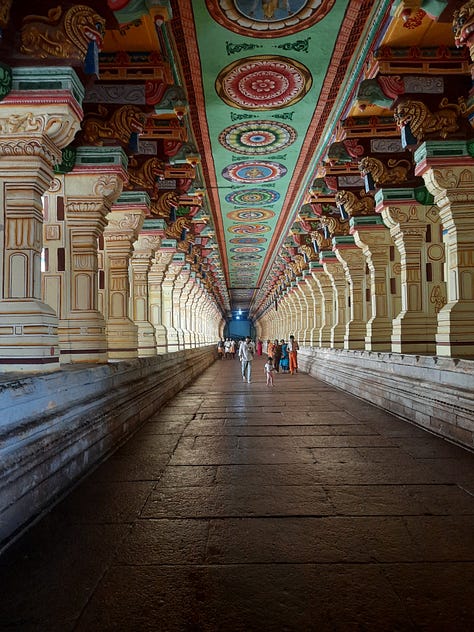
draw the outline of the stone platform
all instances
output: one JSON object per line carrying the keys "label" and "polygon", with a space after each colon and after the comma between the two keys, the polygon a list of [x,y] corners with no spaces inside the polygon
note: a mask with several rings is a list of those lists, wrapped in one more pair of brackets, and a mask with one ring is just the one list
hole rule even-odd
{"label": "stone platform", "polygon": [[219,360],[154,416],[123,446],[0,558],[0,630],[43,631],[223,631],[340,631],[474,630],[474,455],[306,374],[276,375],[274,388],[264,386],[263,359],[257,359],[251,384],[241,382],[238,360]]}

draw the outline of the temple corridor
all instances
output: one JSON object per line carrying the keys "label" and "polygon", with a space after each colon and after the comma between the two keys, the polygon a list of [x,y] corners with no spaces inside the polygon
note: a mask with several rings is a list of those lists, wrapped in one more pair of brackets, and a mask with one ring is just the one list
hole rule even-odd
{"label": "temple corridor", "polygon": [[122,447],[0,557],[0,630],[32,631],[206,631],[429,630],[474,630],[474,455],[308,375],[276,375],[274,389],[265,385],[261,357],[254,362],[252,384],[242,383],[238,360],[219,360],[159,411]]}

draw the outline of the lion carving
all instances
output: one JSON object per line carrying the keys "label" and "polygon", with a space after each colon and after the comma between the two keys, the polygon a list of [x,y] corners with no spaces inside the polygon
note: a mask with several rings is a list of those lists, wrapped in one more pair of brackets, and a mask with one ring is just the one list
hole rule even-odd
{"label": "lion carving", "polygon": [[164,177],[165,163],[156,157],[152,157],[139,166],[135,159],[130,159],[128,167],[129,182],[127,187],[130,189],[136,188],[141,189],[151,189],[155,194],[158,189],[157,182],[157,178]]}
{"label": "lion carving", "polygon": [[459,128],[458,117],[465,112],[465,104],[458,105],[449,103],[446,97],[440,103],[440,109],[436,112],[432,113],[422,101],[412,100],[407,99],[400,102],[396,107],[394,113],[394,117],[397,124],[400,129],[409,124],[411,132],[419,143],[428,135],[438,133],[441,138],[446,139],[449,134],[456,132]]}
{"label": "lion carving", "polygon": [[366,196],[360,199],[353,193],[351,191],[341,190],[336,194],[335,201],[338,206],[342,206],[349,216],[373,215],[375,206],[374,199],[370,196]]}
{"label": "lion carving", "polygon": [[472,34],[474,25],[474,0],[470,0],[459,8],[461,9],[456,10],[453,15],[453,28],[456,46],[460,47],[461,46],[467,44]]}
{"label": "lion carving", "polygon": [[118,140],[124,144],[128,144],[132,133],[142,133],[146,120],[146,116],[138,106],[132,105],[126,105],[122,106],[113,112],[111,116],[107,120],[108,110],[104,106],[98,105],[98,114],[87,114],[82,123],[82,134],[84,142],[91,145],[103,145],[105,140]]}
{"label": "lion carving", "polygon": [[411,164],[406,160],[399,160],[389,159],[386,166],[383,162],[373,157],[364,157],[359,163],[358,167],[362,175],[365,176],[370,173],[375,183],[379,185],[386,184],[400,184],[406,181]]}
{"label": "lion carving", "polygon": [[31,15],[24,18],[20,36],[20,53],[40,58],[54,57],[66,59],[73,59],[84,61],[88,50],[88,46],[91,41],[96,41],[100,49],[105,31],[105,20],[90,7],[82,5],[76,5],[64,11],[60,4],[59,6],[49,11],[47,16]]}

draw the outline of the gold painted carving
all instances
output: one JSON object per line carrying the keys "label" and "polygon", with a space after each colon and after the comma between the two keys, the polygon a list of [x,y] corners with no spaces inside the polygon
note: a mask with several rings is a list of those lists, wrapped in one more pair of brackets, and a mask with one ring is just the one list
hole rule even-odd
{"label": "gold painted carving", "polygon": [[105,29],[105,20],[90,7],[83,5],[76,5],[65,11],[59,6],[49,11],[47,16],[31,15],[24,17],[23,26],[20,33],[20,53],[40,58],[55,57],[66,59],[76,59],[81,61],[85,59],[88,47],[90,41],[96,41],[100,47]]}
{"label": "gold painted carving", "polygon": [[164,177],[165,163],[156,157],[152,157],[144,162],[141,166],[138,166],[138,162],[134,158],[129,160],[128,169],[129,181],[127,187],[129,189],[136,187],[139,189],[153,189],[154,191],[158,189],[157,178]]}
{"label": "gold painted carving", "polygon": [[132,105],[126,105],[122,106],[113,112],[107,120],[108,112],[107,108],[99,104],[97,113],[86,114],[82,123],[82,132],[83,138],[86,144],[97,145],[103,145],[104,140],[117,140],[128,145],[132,133],[141,133],[144,127],[146,120],[146,116],[138,106]]}
{"label": "gold painted carving", "polygon": [[10,18],[10,11],[12,3],[12,0],[0,0],[0,28],[5,29],[8,25]]}
{"label": "gold painted carving", "polygon": [[363,158],[358,165],[360,171],[363,176],[370,174],[376,184],[380,185],[385,184],[400,184],[408,180],[407,175],[411,165],[408,160],[399,160],[389,159],[386,166],[381,160],[369,156]]}
{"label": "gold painted carving", "polygon": [[169,217],[171,208],[177,208],[179,205],[179,194],[173,191],[169,191],[160,196],[158,200],[152,202],[151,209],[151,213],[156,217],[164,219],[168,219]]}
{"label": "gold painted carving", "polygon": [[369,196],[365,196],[359,199],[352,191],[342,190],[336,194],[335,199],[336,204],[343,207],[349,216],[358,216],[375,215],[375,203],[373,197]]}
{"label": "gold painted carving", "polygon": [[457,131],[460,126],[458,120],[460,116],[466,112],[466,106],[463,101],[459,105],[450,103],[446,97],[440,103],[440,109],[433,114],[422,101],[406,99],[402,100],[396,107],[394,113],[394,117],[397,124],[400,129],[410,123],[410,130],[419,143],[428,135],[438,134],[441,138],[446,139],[449,134]]}
{"label": "gold painted carving", "polygon": [[439,285],[437,285],[432,288],[430,295],[430,301],[435,307],[435,311],[438,312],[446,305],[447,299],[442,287]]}
{"label": "gold painted carving", "polygon": [[170,238],[179,240],[181,236],[182,230],[185,229],[189,230],[191,226],[190,220],[186,217],[180,217],[167,228],[166,233],[167,237]]}
{"label": "gold painted carving", "polygon": [[453,17],[453,28],[456,46],[461,46],[467,43],[472,35],[474,24],[474,0],[470,0],[467,2],[454,12]]}

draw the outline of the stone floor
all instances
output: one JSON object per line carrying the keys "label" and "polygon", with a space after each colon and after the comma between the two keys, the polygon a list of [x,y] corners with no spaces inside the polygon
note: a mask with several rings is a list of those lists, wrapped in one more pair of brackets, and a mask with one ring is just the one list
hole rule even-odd
{"label": "stone floor", "polygon": [[393,417],[306,375],[277,375],[273,389],[264,385],[262,359],[256,360],[252,384],[242,383],[237,360],[220,360],[151,420],[121,449],[0,558],[0,629],[24,631],[221,631],[393,631],[416,630],[457,632],[474,630],[474,455]]}

